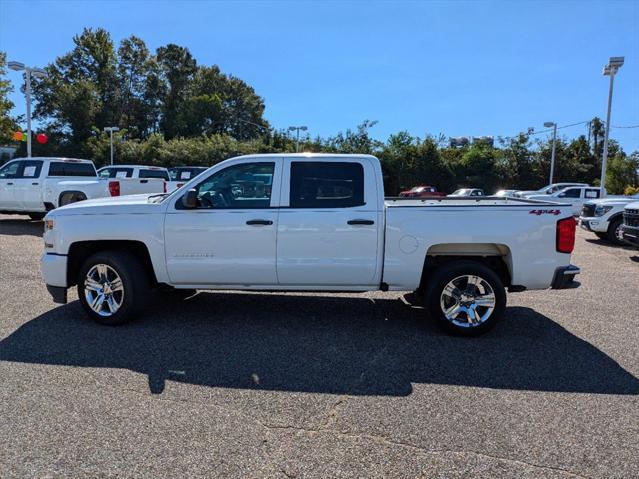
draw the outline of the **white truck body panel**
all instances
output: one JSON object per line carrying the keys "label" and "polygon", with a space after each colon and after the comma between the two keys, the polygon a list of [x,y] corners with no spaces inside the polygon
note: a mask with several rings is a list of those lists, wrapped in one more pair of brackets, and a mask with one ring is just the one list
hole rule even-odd
{"label": "white truck body panel", "polygon": [[[531,289],[549,288],[557,268],[570,266],[570,254],[558,253],[555,246],[557,221],[571,216],[571,205],[499,198],[384,200],[381,166],[375,157],[364,155],[291,154],[287,155],[257,155],[230,159],[216,165],[161,201],[144,195],[86,201],[60,208],[46,216],[56,225],[43,236],[49,246],[43,256],[42,271],[46,284],[67,287],[65,274],[60,274],[59,269],[68,267],[64,260],[48,261],[49,254],[65,258],[74,242],[116,240],[132,240],[142,242],[148,250],[157,281],[179,288],[362,291],[379,289],[383,285],[393,290],[414,290],[419,287],[426,256],[455,255],[500,256],[508,267],[513,284]],[[270,201],[267,207],[239,209],[180,209],[182,198],[189,189],[230,166],[271,161],[275,164]],[[294,208],[289,205],[292,162],[355,163],[362,166],[364,173],[364,205],[344,208]],[[254,219],[263,223],[256,225],[245,224]]]}

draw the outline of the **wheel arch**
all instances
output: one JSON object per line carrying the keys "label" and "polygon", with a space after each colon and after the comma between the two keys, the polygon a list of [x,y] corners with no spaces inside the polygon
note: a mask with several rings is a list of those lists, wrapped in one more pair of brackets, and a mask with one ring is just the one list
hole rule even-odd
{"label": "wheel arch", "polygon": [[62,199],[67,195],[73,195],[79,197],[83,197],[73,202],[75,202],[85,200],[87,199],[87,196],[85,192],[77,190],[66,190],[62,192],[61,192],[58,197],[58,207],[62,206]]}
{"label": "wheel arch", "polygon": [[94,254],[102,251],[115,250],[126,251],[132,254],[139,259],[145,271],[153,284],[157,284],[157,278],[148,248],[143,242],[134,240],[96,240],[92,241],[81,241],[72,243],[69,248],[67,264],[67,284],[70,286],[77,284],[77,277],[82,266],[88,257]]}
{"label": "wheel arch", "polygon": [[496,272],[505,287],[512,286],[512,256],[510,248],[506,244],[490,243],[444,243],[432,245],[428,248],[424,262],[419,289],[423,290],[427,287],[429,279],[435,271],[450,262],[463,260],[474,261],[485,265]]}

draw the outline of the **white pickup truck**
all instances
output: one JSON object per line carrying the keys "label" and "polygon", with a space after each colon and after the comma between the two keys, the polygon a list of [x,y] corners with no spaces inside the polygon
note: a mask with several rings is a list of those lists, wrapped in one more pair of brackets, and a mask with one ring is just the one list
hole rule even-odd
{"label": "white pickup truck", "polygon": [[589,201],[584,203],[579,220],[579,225],[584,229],[594,233],[600,238],[608,241],[614,244],[621,245],[625,244],[621,232],[621,228],[623,220],[624,207],[631,203],[639,201],[639,194],[632,196],[614,196],[596,200]]}
{"label": "white pickup truck", "polygon": [[93,163],[89,160],[57,158],[32,157],[16,159],[8,162],[0,168],[0,213],[9,214],[24,214],[38,220],[43,218],[46,212],[63,205],[87,199],[114,196],[118,188],[117,182],[102,181],[98,178]]}
{"label": "white pickup truck", "polygon": [[526,195],[527,199],[558,202],[572,205],[572,214],[575,216],[579,216],[583,205],[586,201],[597,199],[601,197],[601,188],[597,187],[583,186],[572,186],[554,192],[550,194],[532,195]]}
{"label": "white pickup truck", "polygon": [[77,284],[78,296],[88,316],[104,324],[120,324],[143,311],[150,288],[169,290],[219,289],[285,291],[419,291],[431,316],[450,331],[471,336],[488,330],[503,313],[506,303],[506,291],[572,287],[579,269],[569,263],[574,244],[576,224],[570,206],[536,201],[490,198],[384,199],[381,165],[375,157],[366,155],[275,154],[238,157],[219,163],[171,194],[85,201],[55,210],[45,217],[44,249],[40,266],[46,286],[56,302],[66,303],[67,288]]}
{"label": "white pickup truck", "polygon": [[119,195],[123,196],[150,193],[165,193],[170,190],[168,186],[169,178],[169,173],[166,168],[160,167],[141,165],[116,165],[103,167],[98,170],[98,177],[105,179],[117,179],[119,184]]}

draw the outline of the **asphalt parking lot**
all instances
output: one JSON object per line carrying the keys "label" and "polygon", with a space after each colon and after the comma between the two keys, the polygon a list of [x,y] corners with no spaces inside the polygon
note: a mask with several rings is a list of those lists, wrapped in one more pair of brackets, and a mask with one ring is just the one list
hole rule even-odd
{"label": "asphalt parking lot", "polygon": [[422,309],[408,305],[400,294],[386,293],[351,295],[204,293],[182,302],[157,297],[146,317],[120,328],[101,327],[86,320],[73,293],[67,306],[54,305],[38,275],[42,223],[0,214],[0,477],[102,477],[324,477],[638,477],[639,467],[639,252],[608,245],[579,230],[573,262],[582,268],[580,289],[509,294],[507,318],[487,335],[473,339],[449,337],[421,319]]}

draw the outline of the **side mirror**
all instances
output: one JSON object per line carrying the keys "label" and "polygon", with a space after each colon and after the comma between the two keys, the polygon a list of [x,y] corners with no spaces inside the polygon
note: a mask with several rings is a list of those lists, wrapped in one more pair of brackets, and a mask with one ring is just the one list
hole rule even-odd
{"label": "side mirror", "polygon": [[182,205],[187,209],[192,209],[197,208],[198,204],[197,191],[196,189],[189,189],[186,193],[182,198]]}

